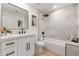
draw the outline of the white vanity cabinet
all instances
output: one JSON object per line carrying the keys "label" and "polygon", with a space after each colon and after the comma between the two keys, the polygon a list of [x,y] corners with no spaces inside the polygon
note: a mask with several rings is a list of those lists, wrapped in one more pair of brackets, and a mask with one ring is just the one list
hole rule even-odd
{"label": "white vanity cabinet", "polygon": [[1,42],[0,44],[0,57],[1,55]]}
{"label": "white vanity cabinet", "polygon": [[0,50],[1,48],[0,52],[1,50],[1,55],[4,56],[32,56],[34,53],[35,48],[34,50],[35,46],[35,39],[36,39],[34,34],[22,34],[20,35],[16,36],[18,35],[14,35],[13,37],[9,36],[11,37],[1,37],[1,41],[2,40],[0,44]]}
{"label": "white vanity cabinet", "polygon": [[34,42],[35,36],[28,36],[24,38],[18,40],[18,56],[32,56],[34,53],[34,45],[35,47]]}
{"label": "white vanity cabinet", "polygon": [[28,40],[25,38],[21,38],[23,39],[19,39],[18,42],[18,56],[24,56],[28,55],[27,50],[28,52],[27,47]]}
{"label": "white vanity cabinet", "polygon": [[3,50],[2,51],[2,56],[17,56],[17,46],[13,47],[11,47],[7,49]]}
{"label": "white vanity cabinet", "polygon": [[34,42],[35,37],[28,37],[28,42],[29,40],[28,45],[28,52],[29,56],[30,56],[34,55],[35,51],[35,40]]}
{"label": "white vanity cabinet", "polygon": [[2,51],[1,49],[2,53],[2,56],[17,56],[17,40],[10,40],[8,41],[2,42],[1,45],[2,49],[1,47]]}

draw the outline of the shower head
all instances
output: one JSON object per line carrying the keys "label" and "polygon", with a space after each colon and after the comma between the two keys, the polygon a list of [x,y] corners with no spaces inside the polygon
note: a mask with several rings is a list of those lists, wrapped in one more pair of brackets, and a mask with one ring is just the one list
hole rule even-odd
{"label": "shower head", "polygon": [[45,17],[46,17],[50,16],[47,14],[42,15]]}

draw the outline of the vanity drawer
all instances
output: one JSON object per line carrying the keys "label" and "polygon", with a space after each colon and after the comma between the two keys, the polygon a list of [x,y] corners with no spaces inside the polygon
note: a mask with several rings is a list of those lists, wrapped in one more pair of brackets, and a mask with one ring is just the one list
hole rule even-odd
{"label": "vanity drawer", "polygon": [[0,44],[0,57],[1,55],[1,42]]}
{"label": "vanity drawer", "polygon": [[2,50],[2,56],[17,56],[17,46],[9,48],[8,49]]}
{"label": "vanity drawer", "polygon": [[17,46],[17,40],[12,40],[8,41],[2,42],[2,49],[5,49],[13,46]]}

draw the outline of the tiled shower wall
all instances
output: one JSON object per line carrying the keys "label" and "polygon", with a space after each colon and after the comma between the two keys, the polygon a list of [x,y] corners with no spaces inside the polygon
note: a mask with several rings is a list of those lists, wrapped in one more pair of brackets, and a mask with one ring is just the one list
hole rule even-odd
{"label": "tiled shower wall", "polygon": [[[72,35],[76,36],[77,34],[77,4],[75,4],[70,6],[64,7],[53,12],[49,14],[50,15],[46,18],[48,19],[43,19],[41,18],[39,22],[39,26],[40,30],[39,29],[40,32],[44,31],[45,32],[45,36],[51,38],[57,39],[66,40]],[[41,22],[42,22],[42,23],[41,24]],[[40,34],[41,36],[41,33]]]}

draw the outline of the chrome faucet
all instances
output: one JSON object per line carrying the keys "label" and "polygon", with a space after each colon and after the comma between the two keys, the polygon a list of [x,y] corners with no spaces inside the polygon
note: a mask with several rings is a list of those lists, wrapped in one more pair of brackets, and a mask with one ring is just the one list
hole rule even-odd
{"label": "chrome faucet", "polygon": [[73,42],[78,43],[79,39],[77,38],[72,39],[74,40],[70,40]]}
{"label": "chrome faucet", "polygon": [[79,42],[79,38],[75,36],[71,35],[72,36],[69,36],[68,40],[70,40],[72,42],[78,43]]}
{"label": "chrome faucet", "polygon": [[24,34],[24,28],[22,28],[22,34]]}

